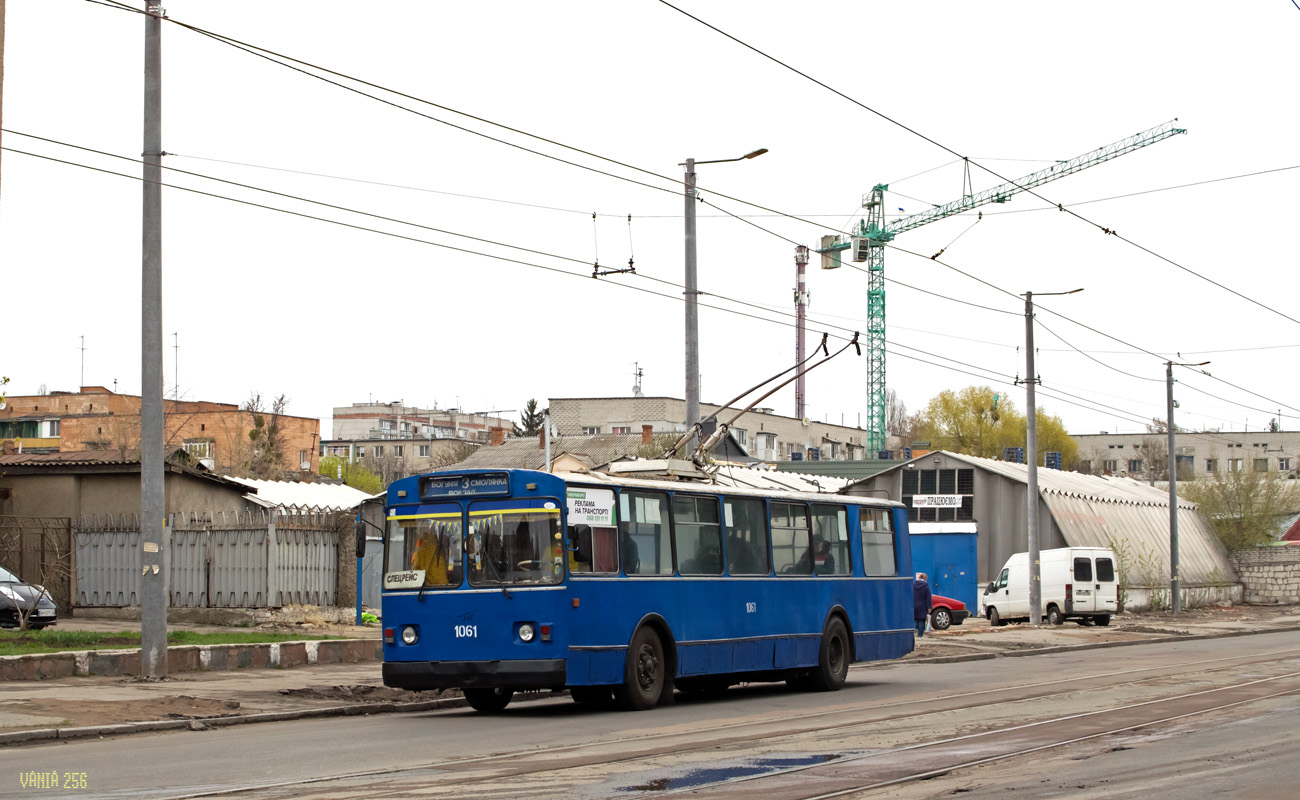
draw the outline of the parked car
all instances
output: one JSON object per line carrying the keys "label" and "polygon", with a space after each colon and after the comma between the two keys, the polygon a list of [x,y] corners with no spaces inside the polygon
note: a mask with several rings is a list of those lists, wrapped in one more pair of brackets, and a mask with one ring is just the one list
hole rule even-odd
{"label": "parked car", "polygon": [[28,626],[33,629],[40,629],[57,623],[57,606],[42,586],[28,583],[0,566],[0,627],[11,628],[18,627],[20,623],[19,608],[28,616]]}
{"label": "parked car", "polygon": [[932,595],[932,608],[930,613],[931,629],[936,630],[946,630],[952,625],[960,625],[971,614],[962,601],[939,595]]}

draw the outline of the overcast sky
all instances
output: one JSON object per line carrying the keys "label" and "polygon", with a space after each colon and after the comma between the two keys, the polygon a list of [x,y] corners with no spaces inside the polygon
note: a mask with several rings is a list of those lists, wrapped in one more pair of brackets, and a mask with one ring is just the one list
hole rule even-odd
{"label": "overcast sky", "polygon": [[[1024,409],[1024,292],[1086,291],[1042,300],[1036,334],[1041,405],[1074,432],[1133,431],[1165,409],[1164,360],[1208,361],[1212,377],[1179,370],[1179,423],[1196,428],[1261,429],[1281,410],[1286,429],[1300,429],[1295,358],[1300,349],[1296,223],[1300,181],[1300,109],[1293,86],[1300,8],[1288,0],[1223,5],[1215,2],[699,2],[675,3],[744,45],[655,0],[493,3],[176,0],[165,5],[169,18],[374,84],[333,79],[381,99],[360,95],[170,23],[163,28],[164,165],[340,207],[327,207],[166,171],[166,182],[270,208],[170,188],[163,191],[165,370],[168,396],[237,403],[253,392],[288,395],[290,413],[328,420],[333,406],[373,400],[473,410],[520,410],[529,398],[630,395],[638,364],[646,395],[684,395],[682,161],[734,158],[760,147],[771,151],[755,160],[699,166],[699,246],[700,320],[702,400],[718,403],[794,362],[794,248],[857,223],[862,194],[887,181],[889,213],[915,213],[962,196],[964,155],[977,191],[1025,174],[1177,118],[1185,134],[1052,183],[1003,203],[901,234],[887,254],[888,385],[915,411],[942,389],[989,384]],[[83,381],[140,393],[140,164],[28,138],[18,132],[138,160],[142,135],[143,17],[85,0],[8,0],[0,193],[1,367],[13,395],[74,388]],[[825,272],[812,257],[808,341],[866,328],[866,274],[850,267]],[[844,355],[808,376],[808,417],[853,425],[866,420],[866,359]],[[591,279],[592,263],[620,268],[633,258],[637,274]],[[17,150],[127,174],[129,179],[13,152]],[[764,403],[793,415],[792,388]]]}

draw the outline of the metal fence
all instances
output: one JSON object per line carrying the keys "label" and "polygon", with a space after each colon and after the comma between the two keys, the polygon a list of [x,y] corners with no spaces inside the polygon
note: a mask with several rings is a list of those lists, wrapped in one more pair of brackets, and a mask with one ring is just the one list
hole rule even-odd
{"label": "metal fence", "polygon": [[[219,513],[214,516],[178,515],[170,518],[170,545],[163,559],[169,578],[170,606],[196,608],[261,608],[300,604],[334,606],[337,594],[340,531],[350,530],[350,515],[310,510],[291,509],[262,512]],[[89,607],[119,607],[139,605],[139,582],[142,565],[138,515],[82,518],[74,527],[77,605]]]}
{"label": "metal fence", "polygon": [[75,555],[71,543],[71,520],[67,518],[0,516],[0,565],[12,572],[25,581],[45,586],[54,602],[61,608],[68,608],[72,594]]}

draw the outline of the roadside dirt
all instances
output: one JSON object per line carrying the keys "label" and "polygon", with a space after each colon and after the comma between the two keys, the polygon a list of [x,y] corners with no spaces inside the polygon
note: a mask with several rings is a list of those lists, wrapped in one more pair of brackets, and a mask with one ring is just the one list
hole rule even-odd
{"label": "roadside dirt", "polygon": [[[10,701],[2,704],[4,711],[29,717],[63,720],[58,727],[107,725],[129,722],[164,720],[199,719],[256,713],[257,709],[243,707],[238,700],[221,700],[181,695],[166,695],[142,700],[114,701],[40,699]],[[47,727],[41,725],[21,727]]]}

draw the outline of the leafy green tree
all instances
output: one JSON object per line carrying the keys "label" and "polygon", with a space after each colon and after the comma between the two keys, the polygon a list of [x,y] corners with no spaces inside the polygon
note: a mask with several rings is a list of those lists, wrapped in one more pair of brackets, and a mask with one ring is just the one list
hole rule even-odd
{"label": "leafy green tree", "polygon": [[1270,543],[1280,531],[1278,521],[1287,515],[1300,509],[1300,487],[1279,473],[1239,469],[1192,481],[1179,483],[1177,488],[1184,498],[1198,504],[1215,533],[1228,549],[1251,547]]}
{"label": "leafy green tree", "polygon": [[514,436],[535,436],[541,433],[544,423],[544,413],[538,409],[536,399],[529,399],[525,405],[525,408],[521,415],[521,424],[514,425]]}
{"label": "leafy green tree", "polygon": [[[1005,395],[995,392],[992,388],[971,386],[957,391],[946,390],[935,396],[919,415],[917,438],[932,441],[934,448],[980,457],[1000,459],[1006,447],[1023,447],[1027,444],[1026,418]],[[1037,414],[1038,463],[1042,464],[1042,453],[1061,452],[1063,465],[1071,465],[1077,460],[1078,446],[1066,431],[1062,421],[1039,408]]]}
{"label": "leafy green tree", "polygon": [[331,455],[320,458],[318,469],[319,473],[331,478],[338,478],[340,474],[345,484],[368,494],[377,494],[385,490],[385,485],[381,476],[356,463],[350,463],[345,459]]}

